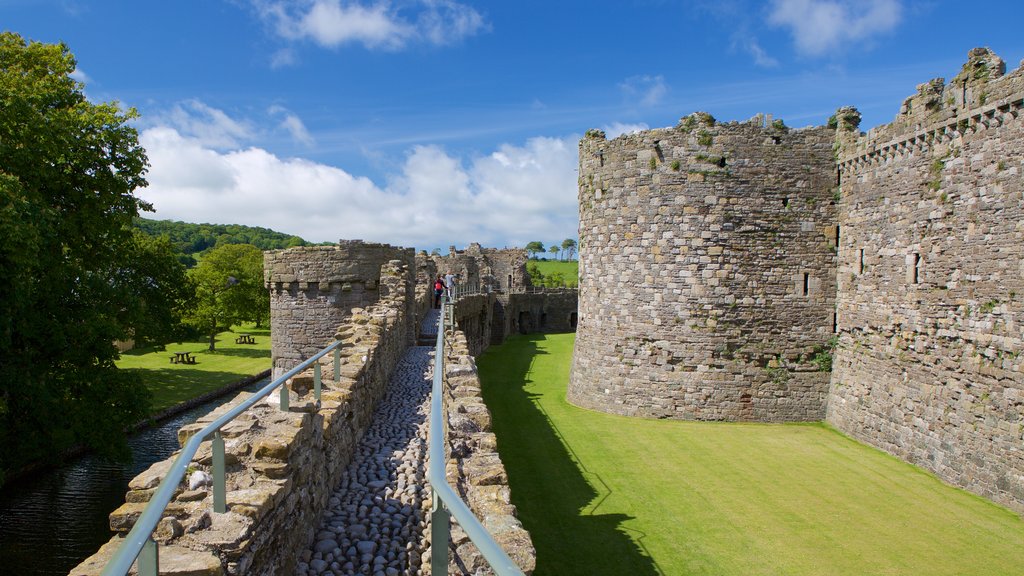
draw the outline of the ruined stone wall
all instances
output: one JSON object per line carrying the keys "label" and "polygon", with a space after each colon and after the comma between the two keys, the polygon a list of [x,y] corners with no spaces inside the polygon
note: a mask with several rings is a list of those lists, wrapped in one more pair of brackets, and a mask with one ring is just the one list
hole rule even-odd
{"label": "ruined stone wall", "polygon": [[824,416],[828,376],[805,360],[832,337],[835,288],[836,205],[832,130],[821,128],[793,130],[759,117],[747,123],[716,124],[708,114],[698,113],[683,119],[678,126],[621,136],[609,142],[600,131],[590,131],[580,144],[580,256],[579,323],[568,396],[573,404],[613,413],[640,416],[724,420],[819,420]]}
{"label": "ruined stone wall", "polygon": [[[461,330],[455,330],[451,336],[445,360],[445,390],[446,424],[450,457],[446,470],[447,480],[488,530],[494,539],[525,574],[532,574],[536,563],[536,552],[529,534],[518,519],[516,509],[511,500],[507,474],[498,452],[491,424],[491,415],[481,396],[481,386],[470,341]],[[454,551],[450,556],[449,574],[493,574],[485,560],[462,529],[453,523],[451,541]],[[424,563],[425,572],[429,575],[429,564]]]}
{"label": "ruined stone wall", "polygon": [[919,86],[893,123],[859,135],[856,115],[849,109],[840,113],[841,241],[838,281],[838,317],[841,339],[836,352],[827,420],[844,432],[936,473],[942,479],[1024,512],[1024,386],[1021,355],[1024,332],[1024,120],[1021,116],[1024,82],[1021,68],[1004,77],[1002,61],[986,50],[974,50],[960,74],[947,84],[940,78]]}
{"label": "ruined stone wall", "polygon": [[[491,331],[493,327],[492,320],[492,311],[497,297],[492,293],[461,297],[456,303],[454,313],[456,325],[466,341],[469,353],[474,356],[481,354],[493,341]],[[506,338],[508,334],[500,334],[500,342]]]}
{"label": "ruined stone wall", "polygon": [[[154,536],[160,543],[161,573],[188,574],[268,575],[293,573],[299,552],[308,547],[333,489],[350,459],[408,344],[408,270],[402,260],[386,263],[378,286],[379,302],[365,309],[353,308],[344,323],[334,329],[343,341],[341,378],[334,382],[331,355],[322,361],[323,391],[319,407],[313,399],[311,369],[289,381],[291,410],[280,412],[276,392],[224,427],[227,474],[227,513],[212,514],[212,492],[208,485],[191,491],[182,483]],[[110,514],[110,527],[118,534],[96,554],[70,573],[75,576],[97,576],[129,531],[178,454],[157,463],[131,481],[125,504]],[[250,394],[245,393],[178,432],[182,446],[192,435]],[[202,445],[190,466],[211,473],[212,451],[209,440]],[[334,330],[319,346],[324,347],[335,337]]]}
{"label": "ruined stone wall", "polygon": [[535,288],[528,292],[511,294],[508,298],[508,333],[531,333],[535,332],[560,333],[575,331],[577,321],[578,291],[574,289],[546,288],[541,289]]}
{"label": "ruined stone wall", "polygon": [[[322,348],[353,308],[371,305],[378,300],[382,265],[396,259],[403,262],[409,282],[408,314],[415,314],[412,280],[415,268],[414,250],[385,245],[356,241],[341,241],[335,246],[298,247],[285,250],[269,251],[264,254],[265,282],[270,293],[271,307],[271,334],[274,377],[278,377]],[[415,337],[415,323],[411,323],[409,337],[411,343]]]}
{"label": "ruined stone wall", "polygon": [[469,286],[479,286],[481,290],[489,288],[493,291],[506,292],[521,291],[531,285],[526,266],[528,255],[525,250],[516,248],[502,249],[482,248],[478,243],[472,243],[464,250],[457,250],[454,246],[450,247],[449,254],[445,256],[437,255],[429,256],[435,264],[437,273],[445,274],[450,271],[459,275],[459,283]]}

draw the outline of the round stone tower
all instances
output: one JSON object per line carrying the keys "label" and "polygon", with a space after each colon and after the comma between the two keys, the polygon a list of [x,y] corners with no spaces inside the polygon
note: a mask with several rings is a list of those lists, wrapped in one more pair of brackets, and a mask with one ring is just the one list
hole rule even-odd
{"label": "round stone tower", "polygon": [[776,421],[821,420],[824,416],[830,374],[823,370],[835,324],[836,247],[838,242],[836,169],[833,154],[834,130],[823,127],[794,130],[760,115],[745,123],[719,124],[705,112],[684,117],[678,126],[622,136],[609,141],[601,131],[591,131],[581,140],[579,153],[580,265],[579,320],[568,399],[579,406],[619,414],[663,418]]}

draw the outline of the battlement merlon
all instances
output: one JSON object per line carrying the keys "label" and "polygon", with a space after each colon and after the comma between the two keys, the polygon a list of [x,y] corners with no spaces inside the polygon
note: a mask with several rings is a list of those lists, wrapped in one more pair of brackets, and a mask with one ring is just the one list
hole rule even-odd
{"label": "battlement merlon", "polygon": [[297,284],[300,290],[315,284],[326,290],[328,285],[359,282],[376,284],[380,277],[381,265],[393,259],[413,263],[414,250],[385,244],[363,242],[359,240],[340,240],[336,246],[309,246],[264,252],[264,285],[269,289]]}
{"label": "battlement merlon", "polygon": [[[917,93],[906,98],[893,122],[873,128],[864,133],[839,131],[837,135],[839,159],[843,162],[886,147],[897,147],[916,140],[940,138],[969,130],[993,119],[998,122],[1001,115],[1007,113],[1018,114],[1021,108],[1021,95],[1024,91],[1024,60],[1016,70],[1007,74],[1005,62],[987,47],[971,49],[961,71],[947,83],[944,78],[935,78],[917,86]],[[837,117],[845,110],[856,110],[845,106],[837,112]]]}

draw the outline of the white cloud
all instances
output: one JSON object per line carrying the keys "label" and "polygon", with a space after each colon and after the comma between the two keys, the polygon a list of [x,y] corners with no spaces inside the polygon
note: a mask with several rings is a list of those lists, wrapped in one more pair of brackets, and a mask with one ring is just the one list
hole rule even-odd
{"label": "white cloud", "polygon": [[68,75],[73,79],[79,82],[84,84],[88,84],[92,82],[92,80],[84,71],[77,67]]}
{"label": "white cloud", "polygon": [[249,121],[232,119],[228,114],[221,110],[209,106],[201,101],[193,99],[178,103],[167,113],[154,115],[148,123],[173,128],[182,134],[195,140],[208,147],[224,149],[237,147],[253,138],[257,131]]}
{"label": "white cloud", "polygon": [[631,77],[626,80],[619,85],[624,94],[630,99],[636,101],[640,106],[647,107],[653,106],[659,103],[668,92],[668,88],[662,75],[655,76],[643,75]]}
{"label": "white cloud", "polygon": [[899,0],[774,0],[768,21],[774,25],[789,28],[794,38],[797,50],[803,54],[818,56],[835,50],[850,42],[862,41],[894,29],[900,22],[902,15],[902,7]]}
{"label": "white cloud", "polygon": [[275,52],[270,59],[270,65],[272,69],[278,69],[294,65],[297,59],[293,49],[289,48],[284,48]]}
{"label": "white cloud", "polygon": [[521,146],[503,145],[489,155],[468,159],[456,157],[437,146],[415,146],[383,186],[339,168],[300,159],[283,159],[257,147],[223,152],[208,148],[201,139],[182,134],[172,126],[146,128],[140,136],[150,158],[149,186],[138,193],[158,210],[150,217],[198,222],[236,223],[266,227],[299,235],[313,242],[355,238],[429,249],[478,241],[491,246],[522,245],[532,239],[574,237],[576,233],[576,138],[533,138]]}
{"label": "white cloud", "polygon": [[645,123],[630,124],[617,122],[603,126],[602,129],[605,132],[608,139],[612,139],[624,134],[630,134],[643,131],[648,130],[649,126]]}
{"label": "white cloud", "polygon": [[278,127],[284,130],[296,141],[306,146],[312,146],[315,142],[313,138],[300,118],[296,115],[285,108],[280,106],[273,106],[268,109],[269,114],[275,116],[284,116]]}
{"label": "white cloud", "polygon": [[743,47],[754,59],[755,65],[766,68],[772,68],[778,66],[779,62],[768,54],[760,45],[757,38],[746,38],[743,42]]}
{"label": "white cloud", "polygon": [[[279,36],[288,40],[310,40],[323,47],[335,47],[355,42],[371,49],[401,49],[413,40],[439,45],[452,44],[486,29],[487,25],[482,15],[472,7],[449,0],[415,0],[395,6],[385,0],[376,0],[370,3],[346,2],[339,0],[251,0],[262,18],[270,23]],[[282,61],[275,57],[272,63],[280,65]],[[283,63],[291,63],[293,57],[289,56]]]}

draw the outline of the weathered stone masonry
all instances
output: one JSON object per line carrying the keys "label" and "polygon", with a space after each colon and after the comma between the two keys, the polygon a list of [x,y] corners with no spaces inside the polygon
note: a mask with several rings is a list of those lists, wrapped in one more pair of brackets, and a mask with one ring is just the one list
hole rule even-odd
{"label": "weathered stone masonry", "polygon": [[[274,379],[323,348],[352,309],[370,305],[378,301],[382,266],[390,260],[400,260],[409,272],[406,300],[406,314],[411,316],[416,313],[413,273],[415,269],[414,250],[387,245],[341,240],[338,245],[307,247],[265,252],[265,281],[271,295],[271,329]],[[411,323],[406,335],[410,344],[415,337],[415,326]]]}
{"label": "weathered stone masonry", "polygon": [[962,71],[946,85],[941,78],[920,85],[893,123],[861,135],[840,125],[839,164],[842,188],[838,311],[841,335],[833,376],[827,420],[843,431],[930,470],[947,481],[1024,512],[1024,380],[1021,355],[1024,330],[1024,208],[1022,176],[1024,153],[1024,69],[1003,77],[1004,63],[987,50],[974,50]]}
{"label": "weathered stone masonry", "polygon": [[[772,122],[716,125],[703,113],[687,117],[676,127],[608,140],[591,132],[580,144],[580,318],[569,397],[576,404],[616,413],[664,417],[743,420],[827,420],[842,431],[934,472],[945,480],[1024,512],[1024,382],[1021,355],[1024,332],[1024,70],[1005,75],[1003,61],[986,49],[974,49],[961,72],[949,84],[938,78],[919,86],[892,123],[861,134],[856,109],[839,109],[834,127],[788,131]],[[826,376],[806,360],[836,331],[838,338],[828,394]]]}
{"label": "weathered stone masonry", "polygon": [[745,123],[716,124],[706,113],[685,117],[678,126],[607,140],[601,132],[590,132],[580,143],[580,319],[568,398],[575,404],[614,413],[641,416],[736,420],[815,420],[824,417],[828,375],[799,362],[832,336],[835,292],[835,206],[832,144],[834,132],[825,128],[793,130],[765,123],[761,116]]}

